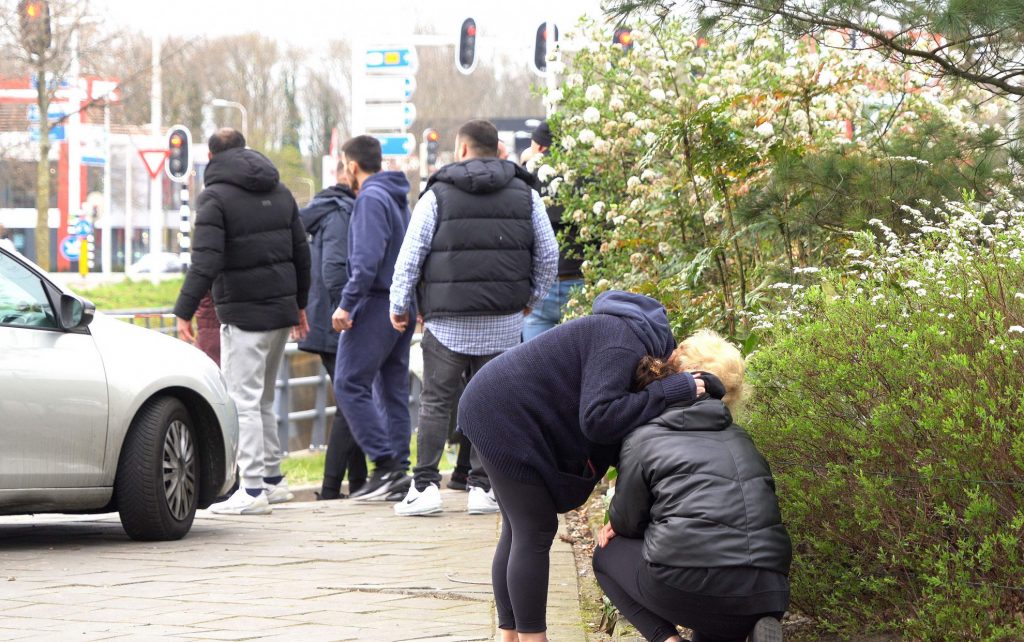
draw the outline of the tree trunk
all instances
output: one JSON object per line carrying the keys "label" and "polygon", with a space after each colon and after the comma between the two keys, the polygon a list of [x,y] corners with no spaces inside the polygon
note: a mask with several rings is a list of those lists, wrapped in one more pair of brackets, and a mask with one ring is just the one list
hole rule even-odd
{"label": "tree trunk", "polygon": [[56,268],[51,264],[50,249],[49,207],[50,195],[50,168],[49,164],[50,140],[50,124],[48,118],[48,109],[50,100],[46,78],[46,69],[43,57],[41,55],[36,66],[37,86],[37,104],[39,112],[39,157],[37,165],[36,207],[37,213],[35,232],[35,262],[45,270],[50,271]]}

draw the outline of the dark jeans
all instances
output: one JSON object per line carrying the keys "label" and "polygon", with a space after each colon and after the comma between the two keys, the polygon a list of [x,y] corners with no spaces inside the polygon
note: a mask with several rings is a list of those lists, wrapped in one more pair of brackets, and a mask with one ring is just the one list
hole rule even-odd
{"label": "dark jeans", "polygon": [[642,556],[643,540],[618,536],[611,539],[606,547],[595,549],[593,563],[596,576],[603,590],[623,615],[651,642],[662,642],[676,633],[676,625],[682,625],[694,631],[693,642],[744,642],[758,620],[767,615],[781,617],[781,613],[749,615],[737,615],[715,607],[716,597],[712,595],[698,595],[684,591],[670,585],[653,581],[648,572],[649,566]]}
{"label": "dark jeans", "polygon": [[538,633],[546,630],[546,609],[549,577],[550,549],[558,528],[558,514],[552,498],[544,485],[523,483],[512,479],[494,468],[490,463],[481,458],[482,463],[487,472],[502,514],[502,529],[492,563],[492,589],[495,597],[499,628],[526,633]]}
{"label": "dark jeans", "polygon": [[[423,389],[420,400],[420,414],[417,435],[417,464],[413,470],[417,489],[421,490],[432,483],[440,485],[441,478],[439,464],[445,448],[451,415],[463,388],[463,377],[467,382],[488,362],[498,354],[478,356],[462,354],[448,349],[427,329],[421,342],[424,367]],[[491,487],[486,474],[480,466],[474,464],[469,475],[469,485],[482,487],[486,490]]]}
{"label": "dark jeans", "polygon": [[[347,469],[349,480],[349,492],[354,492],[366,482],[367,468],[365,455],[356,443],[340,406],[335,412],[326,453],[322,491],[339,491]],[[317,353],[332,380],[336,365],[336,353]]]}
{"label": "dark jeans", "polygon": [[408,410],[409,394],[409,356],[411,340],[415,329],[412,324],[401,334],[391,327],[388,296],[372,294],[357,303],[351,313],[353,327],[340,335],[334,381],[335,395],[359,447],[377,464],[384,464],[387,468],[406,470],[409,462],[409,447],[412,429]]}

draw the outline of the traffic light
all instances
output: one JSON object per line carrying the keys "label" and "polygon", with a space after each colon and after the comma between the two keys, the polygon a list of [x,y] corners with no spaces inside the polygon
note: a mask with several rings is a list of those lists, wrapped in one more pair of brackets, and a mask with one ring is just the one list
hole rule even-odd
{"label": "traffic light", "polygon": [[624,27],[620,27],[615,30],[613,41],[613,44],[620,45],[624,53],[629,53],[633,46],[633,38],[631,34],[631,29]]}
{"label": "traffic light", "polygon": [[426,161],[428,166],[433,166],[437,164],[438,151],[439,147],[439,133],[433,129],[426,129],[423,133],[423,141],[426,146]]}
{"label": "traffic light", "polygon": [[179,125],[171,128],[168,133],[168,156],[166,166],[167,175],[173,182],[186,183],[192,168],[191,147],[191,136],[187,127]]}
{"label": "traffic light", "polygon": [[457,52],[456,66],[459,71],[464,74],[468,74],[472,72],[476,64],[476,57],[475,46],[477,30],[476,23],[473,18],[466,18],[462,24],[460,32],[459,44]]}
{"label": "traffic light", "polygon": [[[547,65],[547,23],[542,23],[537,30],[535,42],[534,57],[534,68],[538,73],[542,74],[546,73]],[[553,39],[557,42],[559,35],[557,25],[554,25]]]}
{"label": "traffic light", "polygon": [[41,56],[50,47],[51,43],[50,8],[47,0],[20,0],[18,6],[22,44],[31,54]]}

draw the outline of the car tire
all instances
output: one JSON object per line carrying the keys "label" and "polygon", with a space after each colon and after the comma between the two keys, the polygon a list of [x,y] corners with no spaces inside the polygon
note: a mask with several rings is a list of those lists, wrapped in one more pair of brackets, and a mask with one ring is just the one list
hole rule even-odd
{"label": "car tire", "polygon": [[195,432],[190,415],[180,400],[165,396],[150,400],[137,413],[125,438],[115,479],[114,494],[124,529],[132,539],[146,541],[178,540],[190,531],[196,513],[199,489],[199,457]]}

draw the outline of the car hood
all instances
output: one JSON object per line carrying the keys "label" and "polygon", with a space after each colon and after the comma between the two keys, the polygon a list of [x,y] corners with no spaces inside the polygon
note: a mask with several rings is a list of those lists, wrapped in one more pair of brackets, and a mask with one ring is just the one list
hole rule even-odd
{"label": "car hood", "polygon": [[230,403],[222,375],[217,365],[198,349],[175,338],[112,318],[97,312],[89,328],[103,361],[107,377],[111,409],[131,413],[147,398],[157,391],[171,387],[187,387],[203,395],[211,404],[224,405]]}

